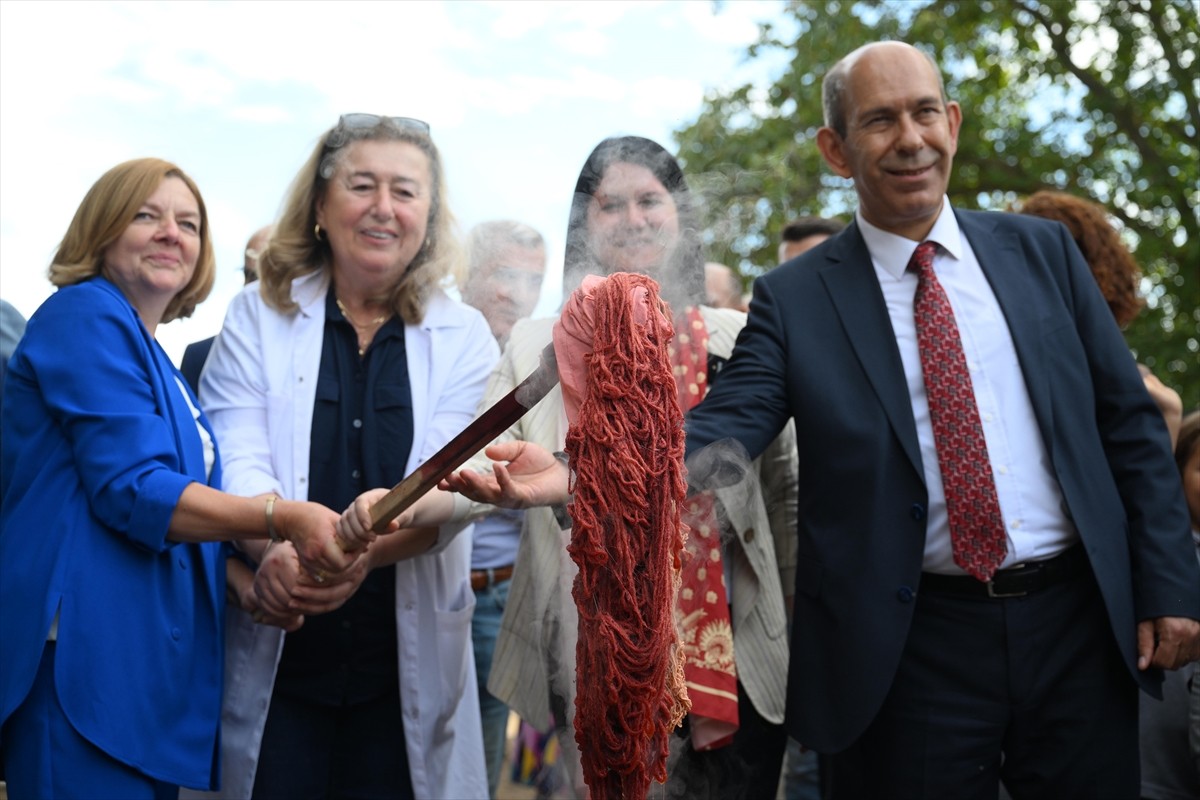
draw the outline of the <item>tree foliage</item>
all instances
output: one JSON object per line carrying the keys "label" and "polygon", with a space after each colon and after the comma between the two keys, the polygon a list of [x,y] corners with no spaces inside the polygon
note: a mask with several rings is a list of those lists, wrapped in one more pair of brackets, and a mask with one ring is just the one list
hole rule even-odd
{"label": "tree foliage", "polygon": [[850,182],[835,177],[823,164],[814,140],[821,123],[820,79],[838,58],[866,42],[895,38],[928,48],[943,67],[948,95],[962,104],[965,118],[949,194],[957,207],[1005,210],[1040,188],[1054,188],[1089,198],[1107,207],[1144,271],[1145,312],[1125,332],[1137,357],[1183,395],[1186,409],[1200,406],[1200,65],[1197,61],[1200,26],[1195,0],[826,0],[822,2],[786,2],[781,19],[765,24],[746,58],[785,53],[791,61],[769,86],[744,86],[708,96],[699,117],[676,132],[681,161],[704,201],[708,258],[732,265],[746,283],[774,265],[778,233],[789,218],[810,214],[848,218],[856,204]]}

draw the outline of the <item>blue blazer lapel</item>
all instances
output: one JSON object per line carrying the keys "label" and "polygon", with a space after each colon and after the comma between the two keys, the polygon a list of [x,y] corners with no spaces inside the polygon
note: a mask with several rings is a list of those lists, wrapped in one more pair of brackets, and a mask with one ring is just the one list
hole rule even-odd
{"label": "blue blazer lapel", "polygon": [[996,219],[985,215],[956,212],[960,227],[970,244],[999,304],[1008,326],[1034,410],[1046,442],[1053,442],[1053,419],[1049,373],[1046,367],[1040,311],[1047,299],[1029,292],[1030,283],[1024,279],[1028,257],[1023,251],[1020,238],[1015,231],[996,231]]}
{"label": "blue blazer lapel", "polygon": [[918,475],[923,475],[921,455],[904,370],[886,306],[869,253],[855,223],[835,239],[827,254],[827,263],[818,269],[851,345],[867,376],[902,446]]}

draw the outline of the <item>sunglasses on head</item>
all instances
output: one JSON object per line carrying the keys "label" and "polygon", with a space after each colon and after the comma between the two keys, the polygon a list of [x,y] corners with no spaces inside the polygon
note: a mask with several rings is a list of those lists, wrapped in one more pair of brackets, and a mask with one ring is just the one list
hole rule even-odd
{"label": "sunglasses on head", "polygon": [[351,113],[341,115],[337,124],[328,135],[325,142],[322,161],[319,171],[323,177],[328,178],[332,171],[332,165],[327,161],[333,152],[342,147],[348,139],[347,131],[373,128],[386,121],[398,129],[414,131],[429,136],[431,127],[427,122],[415,118],[398,116],[383,116],[366,113]]}
{"label": "sunglasses on head", "polygon": [[427,122],[415,118],[399,116],[383,116],[365,113],[352,113],[339,116],[338,128],[357,129],[374,127],[387,120],[400,129],[412,129],[426,134],[430,134],[430,126]]}

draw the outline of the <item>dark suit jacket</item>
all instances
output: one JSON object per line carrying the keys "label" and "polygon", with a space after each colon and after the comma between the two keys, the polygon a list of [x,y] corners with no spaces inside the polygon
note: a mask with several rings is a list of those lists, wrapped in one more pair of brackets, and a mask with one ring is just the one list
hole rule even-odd
{"label": "dark suit jacket", "polygon": [[[813,749],[833,753],[852,743],[878,712],[895,673],[910,624],[921,571],[927,499],[917,435],[901,361],[882,293],[860,231],[855,226],[756,280],[748,323],[720,380],[688,419],[688,452],[727,436],[740,440],[752,456],[759,455],[790,417],[795,418],[799,464],[799,541],[787,713],[790,733]],[[1163,421],[1079,251],[1061,225],[1019,214],[956,213],[1005,314],[1053,468],[1101,589],[1117,643],[1136,680],[1156,692],[1158,676],[1136,671],[1136,620],[1168,615],[1200,618],[1200,578],[1190,539],[1187,512]]]}
{"label": "dark suit jacket", "polygon": [[215,340],[215,336],[188,345],[183,356],[180,366],[180,371],[190,386],[194,394],[198,395],[200,375]]}

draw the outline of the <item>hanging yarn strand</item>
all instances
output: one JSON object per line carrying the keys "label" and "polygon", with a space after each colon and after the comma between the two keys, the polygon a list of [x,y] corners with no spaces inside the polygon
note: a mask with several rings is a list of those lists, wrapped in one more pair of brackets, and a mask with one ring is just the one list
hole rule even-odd
{"label": "hanging yarn strand", "polygon": [[[570,555],[580,569],[572,591],[579,615],[575,730],[584,775],[592,800],[644,800],[652,781],[665,782],[669,737],[689,709],[675,611],[685,530],[680,517],[685,493],[683,420],[668,352],[673,331],[670,311],[659,297],[657,284],[646,276],[621,273],[609,276],[594,297],[594,343],[587,364],[586,393],[565,443],[574,474]],[[644,291],[652,319],[639,318],[638,291]]]}

